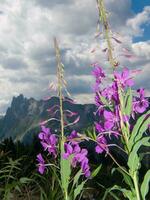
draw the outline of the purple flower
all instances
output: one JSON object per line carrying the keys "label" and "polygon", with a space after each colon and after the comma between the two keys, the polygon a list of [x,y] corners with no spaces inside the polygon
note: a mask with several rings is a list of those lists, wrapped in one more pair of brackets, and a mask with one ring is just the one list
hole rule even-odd
{"label": "purple flower", "polygon": [[134,99],[136,100],[133,102],[133,111],[135,111],[137,113],[143,113],[145,110],[146,112],[146,110],[149,106],[149,102],[148,101],[145,97],[145,92],[143,88],[142,88],[138,90],[137,91],[139,95],[139,97]]}
{"label": "purple flower", "polygon": [[89,161],[87,157],[88,152],[87,151],[86,149],[82,149],[80,152],[76,153],[72,160],[72,163],[73,167],[76,167],[77,163],[80,163],[81,167],[81,168],[83,172],[86,177],[89,177],[91,173],[90,172]]}
{"label": "purple flower", "polygon": [[108,151],[107,142],[107,141],[103,135],[101,134],[98,135],[96,140],[97,144],[95,148],[96,153],[98,153],[99,154],[105,152],[103,151]]}
{"label": "purple flower", "polygon": [[105,121],[104,124],[104,129],[108,131],[108,130],[112,130],[112,129],[116,124],[119,120],[119,114],[117,112],[117,108],[115,113],[114,113],[110,111],[106,111],[105,109],[104,114]]}
{"label": "purple flower", "polygon": [[92,73],[92,74],[96,79],[96,83],[100,84],[103,77],[104,79],[105,75],[101,67],[97,65],[96,65],[93,70]]}
{"label": "purple flower", "polygon": [[[86,149],[81,149],[79,145],[79,142],[75,141],[70,140],[72,141],[69,142],[64,144],[65,152],[63,155],[64,160],[69,158],[69,156],[73,156],[72,159],[71,163],[73,167],[76,167],[78,163],[79,164],[80,164],[82,171],[86,177],[90,176],[90,168],[88,162],[87,153],[88,153]],[[71,139],[76,138],[76,132],[72,132]]]}
{"label": "purple flower", "polygon": [[46,126],[42,126],[42,128],[41,126],[42,132],[39,133],[39,138],[41,141],[42,146],[43,146],[45,152],[47,150],[51,156],[52,154],[56,159],[57,153],[57,147],[56,147],[58,140],[55,134],[51,134],[50,129],[45,127]]}
{"label": "purple flower", "polygon": [[101,124],[96,122],[95,125],[96,131],[99,133],[105,132],[105,130],[102,126]]}
{"label": "purple flower", "polygon": [[79,153],[81,150],[81,149],[78,143],[74,141],[73,142],[65,143],[64,145],[65,153],[63,155],[64,159],[67,159],[70,155]]}
{"label": "purple flower", "polygon": [[117,104],[118,102],[118,91],[115,81],[112,85],[105,88],[101,91],[101,95],[105,97],[105,98],[110,101],[114,100]]}
{"label": "purple flower", "polygon": [[83,161],[82,159],[81,166],[81,168],[82,170],[85,175],[85,177],[90,177],[91,174],[89,164],[88,162],[90,161],[85,157]]}
{"label": "purple flower", "polygon": [[68,159],[70,155],[72,155],[74,151],[73,152],[73,148],[71,144],[67,143],[65,143],[64,146],[65,150],[65,154],[64,152],[63,157],[64,159]]}
{"label": "purple flower", "polygon": [[126,68],[124,68],[122,73],[116,72],[114,72],[114,76],[116,81],[118,82],[116,83],[119,83],[123,89],[127,86],[129,86],[130,87],[134,85],[134,81],[132,79],[129,75],[130,75],[129,72],[130,71]]}
{"label": "purple flower", "polygon": [[73,139],[79,138],[77,131],[73,130],[69,136],[67,138],[68,140],[72,140]]}
{"label": "purple flower", "polygon": [[39,173],[43,174],[45,170],[45,162],[41,154],[41,153],[37,155],[37,161],[39,162],[38,165],[38,169]]}
{"label": "purple flower", "polygon": [[45,127],[46,126],[41,126],[42,133],[41,131],[38,136],[40,140],[43,140],[47,138],[48,136],[49,134],[50,136],[50,129]]}
{"label": "purple flower", "polygon": [[105,130],[101,124],[99,123],[95,123],[95,127],[97,132],[102,135],[103,134],[104,135],[105,134],[109,134],[109,136],[112,135],[116,137],[117,139],[119,135],[120,135],[117,129],[117,131],[115,130],[108,130],[110,131]]}

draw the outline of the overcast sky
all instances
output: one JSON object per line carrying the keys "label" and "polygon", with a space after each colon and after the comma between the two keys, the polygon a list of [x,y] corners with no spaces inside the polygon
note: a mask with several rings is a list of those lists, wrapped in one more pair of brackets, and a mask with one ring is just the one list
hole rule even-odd
{"label": "overcast sky", "polygon": [[[95,0],[0,0],[0,113],[4,113],[10,103],[13,96],[17,96],[21,93],[28,97],[34,97],[39,100],[48,94],[48,86],[51,81],[55,81],[56,64],[55,63],[55,55],[53,45],[53,36],[57,37],[61,49],[62,59],[65,66],[66,79],[68,83],[69,90],[76,99],[78,101],[83,103],[88,102],[92,102],[92,87],[93,79],[91,76],[91,68],[90,64],[95,61],[99,61],[102,66],[108,68],[107,56],[102,51],[106,44],[99,39],[95,40],[95,36],[98,17],[97,9]],[[115,37],[123,42],[121,45],[113,42],[114,48],[116,49],[115,56],[119,60],[121,67],[126,66],[132,69],[142,69],[141,74],[136,79],[136,87],[145,87],[147,91],[147,95],[150,95],[150,35],[150,4],[148,0],[143,1],[137,0],[104,0],[109,13],[110,24]],[[133,56],[132,58],[127,58],[122,55],[128,54],[125,49],[129,49]],[[90,53],[93,49],[97,50],[94,53]]]}

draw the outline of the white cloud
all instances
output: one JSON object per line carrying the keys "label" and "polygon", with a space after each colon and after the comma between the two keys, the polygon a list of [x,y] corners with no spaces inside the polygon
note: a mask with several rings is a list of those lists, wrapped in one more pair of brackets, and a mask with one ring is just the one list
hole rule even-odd
{"label": "white cloud", "polygon": [[142,12],[140,13],[139,13],[132,18],[127,20],[127,25],[130,30],[131,34],[133,34],[135,36],[141,36],[143,34],[144,30],[141,26],[146,23],[149,23],[150,19],[150,6],[146,6]]}
{"label": "white cloud", "polygon": [[134,52],[139,58],[142,57],[147,60],[150,60],[150,39],[149,41],[141,42],[136,43],[132,44],[132,48]]}

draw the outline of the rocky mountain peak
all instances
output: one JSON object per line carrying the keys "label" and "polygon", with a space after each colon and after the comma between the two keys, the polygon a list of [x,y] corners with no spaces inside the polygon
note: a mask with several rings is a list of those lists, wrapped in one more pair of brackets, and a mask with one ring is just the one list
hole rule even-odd
{"label": "rocky mountain peak", "polygon": [[[22,94],[18,95],[20,96],[14,97],[13,97],[11,105],[7,110],[6,115],[2,118],[0,120],[0,139],[5,139],[3,138],[11,137],[15,140],[31,140],[34,134],[38,132],[40,127],[39,124],[42,121],[50,118],[53,117],[53,113],[48,113],[47,110],[55,105],[59,105],[59,98],[57,97],[53,97],[50,99],[46,101],[42,100],[36,100],[33,98],[27,98]],[[65,98],[63,102],[63,106],[65,110],[69,110],[73,112],[77,112],[80,117],[80,118],[79,122],[75,125],[71,127],[69,127],[69,130],[75,129],[80,130],[86,128],[91,125],[94,121],[94,117],[93,113],[95,110],[95,106],[91,104],[81,105],[83,104],[76,104],[71,102],[71,99],[67,98]],[[58,129],[58,122],[53,121],[53,122],[48,125],[54,130]],[[75,120],[74,116],[71,120]],[[59,116],[59,111],[57,116],[58,118]]]}

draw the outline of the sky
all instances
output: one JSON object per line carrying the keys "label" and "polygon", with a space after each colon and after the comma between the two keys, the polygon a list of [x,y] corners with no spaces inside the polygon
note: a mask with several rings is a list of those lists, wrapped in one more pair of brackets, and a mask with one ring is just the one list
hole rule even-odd
{"label": "sky", "polygon": [[[48,87],[50,83],[56,81],[56,69],[55,54],[53,42],[53,38],[57,37],[61,51],[62,61],[65,67],[65,75],[68,85],[68,89],[77,102],[84,103],[94,102],[92,87],[94,81],[91,75],[91,63],[98,61],[106,70],[109,74],[107,57],[102,50],[106,45],[104,41],[100,38],[95,39],[98,16],[97,8],[95,0],[12,0],[0,0],[0,77],[0,114],[5,113],[7,108],[10,104],[13,96],[16,96],[22,93],[28,98],[33,97],[40,100],[51,93]],[[136,83],[134,89],[141,87],[146,88],[147,96],[150,95],[150,79],[149,77],[150,71],[150,5],[149,0],[105,0],[105,5],[109,15],[109,20],[113,36],[123,43],[118,44],[113,41],[114,51],[114,55],[120,64],[120,68],[127,67],[132,70],[137,69],[142,69],[141,73],[135,77]],[[131,58],[127,58],[124,54],[132,54]],[[94,49],[94,53],[90,53]],[[128,53],[126,49],[130,50]]]}

